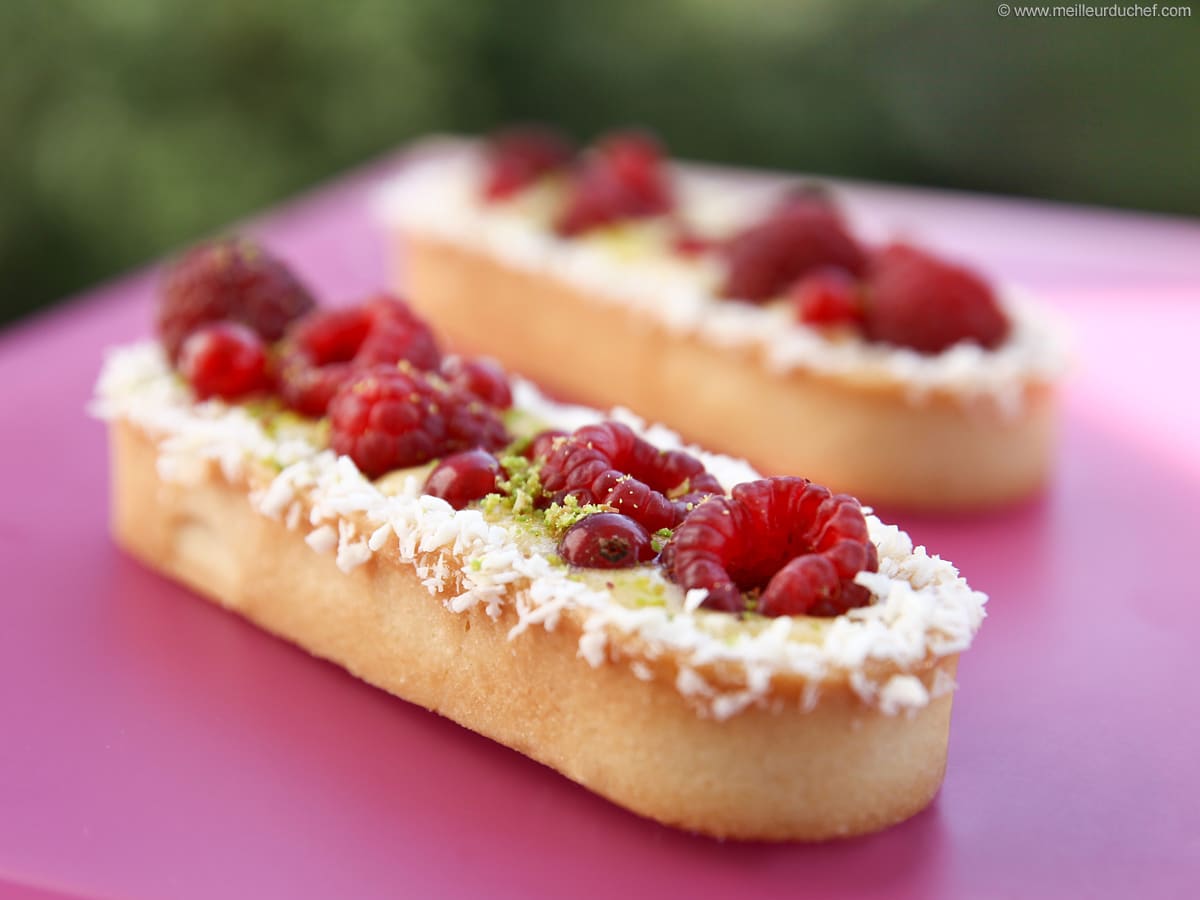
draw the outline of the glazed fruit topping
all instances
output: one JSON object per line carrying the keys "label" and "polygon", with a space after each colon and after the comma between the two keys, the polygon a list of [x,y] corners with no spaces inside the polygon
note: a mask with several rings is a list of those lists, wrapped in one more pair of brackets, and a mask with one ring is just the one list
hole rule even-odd
{"label": "glazed fruit topping", "polygon": [[463,509],[471,502],[498,491],[500,482],[506,476],[498,460],[493,454],[481,449],[473,449],[453,454],[440,461],[431,472],[425,485],[425,493],[444,499],[455,509]]}
{"label": "glazed fruit topping", "polygon": [[379,295],[354,308],[316,311],[296,323],[287,333],[279,357],[280,391],[286,403],[298,412],[315,417],[324,415],[335,392],[363,369],[379,365],[394,365],[403,360],[420,369],[437,369],[441,356],[431,330],[403,301],[388,295]]}
{"label": "glazed fruit topping", "polygon": [[252,329],[266,342],[278,340],[290,322],[315,307],[313,297],[286,265],[257,244],[244,239],[229,238],[199,245],[188,251],[170,267],[164,278],[157,317],[157,328],[169,358],[176,364],[185,339],[202,325],[225,320],[238,322]]}
{"label": "glazed fruit topping", "polygon": [[544,176],[566,166],[573,155],[573,148],[567,139],[552,129],[536,126],[526,126],[501,131],[491,137],[485,151],[485,166],[484,196],[489,202],[508,198],[537,181]]}
{"label": "glazed fruit topping", "polygon": [[788,296],[793,306],[797,320],[805,324],[824,328],[846,326],[857,327],[862,324],[864,316],[862,293],[859,282],[845,270],[833,268],[821,268],[803,277],[789,289]]}
{"label": "glazed fruit topping", "polygon": [[512,394],[508,376],[499,363],[491,359],[479,357],[472,358],[457,356],[449,356],[442,362],[441,374],[448,382],[469,392],[491,406],[501,410],[509,409],[512,405]]}
{"label": "glazed fruit topping", "polygon": [[204,400],[213,397],[234,400],[268,387],[267,358],[262,339],[250,328],[234,322],[217,322],[201,326],[187,337],[182,346],[179,367],[181,373],[191,386],[198,399]]}
{"label": "glazed fruit topping", "polygon": [[569,527],[559,543],[559,553],[565,561],[574,566],[604,569],[628,568],[653,559],[655,555],[650,535],[641,524],[628,516],[617,513],[602,512],[588,515]]}
{"label": "glazed fruit topping", "polygon": [[686,590],[703,587],[708,593],[703,605],[710,609],[737,612],[747,609],[747,595],[754,603],[756,612],[768,616],[792,615],[835,616],[869,601],[869,592],[852,580],[859,571],[876,571],[878,563],[877,551],[868,534],[866,521],[858,501],[846,495],[832,495],[827,489],[796,477],[776,477],[736,485],[730,497],[713,497],[700,504],[679,526],[663,554],[670,575]]}
{"label": "glazed fruit topping", "polygon": [[938,353],[959,342],[968,341],[990,349],[1002,343],[1009,333],[1010,325],[988,284],[970,270],[940,260],[921,250],[905,244],[893,244],[880,251],[872,260],[866,284],[868,302],[865,332],[869,339],[914,349],[927,354]]}
{"label": "glazed fruit topping", "polygon": [[558,500],[571,496],[582,504],[605,504],[636,520],[649,531],[672,527],[681,521],[691,507],[709,494],[722,492],[720,484],[694,456],[679,450],[661,450],[638,436],[627,426],[613,421],[582,427],[568,437],[553,443],[540,472],[541,482],[547,494]]}
{"label": "glazed fruit topping", "polygon": [[728,271],[720,294],[733,299],[760,302],[779,296],[802,276],[822,267],[837,268],[856,275],[864,272],[866,261],[863,251],[844,225],[837,209],[820,196],[806,193],[792,195],[760,222],[735,235],[723,248]]}
{"label": "glazed fruit topping", "polygon": [[669,175],[660,146],[652,136],[638,132],[622,132],[605,137],[586,153],[573,175],[565,208],[557,223],[557,231],[564,236],[578,235],[592,229],[624,220],[665,214],[673,208],[673,196]]}
{"label": "glazed fruit topping", "polygon": [[332,449],[350,457],[364,474],[373,478],[399,468],[415,466],[460,451],[478,448],[496,452],[507,444],[510,438],[496,413],[477,398],[403,362],[398,366],[380,366],[357,373],[340,387],[329,404]]}

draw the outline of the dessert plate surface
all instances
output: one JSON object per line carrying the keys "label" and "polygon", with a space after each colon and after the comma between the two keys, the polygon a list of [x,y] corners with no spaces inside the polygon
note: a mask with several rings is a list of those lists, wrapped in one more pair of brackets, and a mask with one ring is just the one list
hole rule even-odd
{"label": "dessert plate surface", "polygon": [[[137,272],[0,336],[0,457],[8,481],[0,516],[3,623],[0,639],[0,896],[26,885],[39,894],[106,897],[534,895],[617,896],[663,891],[693,897],[1175,896],[1189,894],[1200,866],[1200,728],[1195,697],[1200,679],[1200,595],[1193,572],[1200,533],[1200,352],[1200,226],[1192,222],[963,195],[849,184],[846,205],[872,228],[905,231],[1036,290],[1068,320],[1075,334],[1077,364],[1064,389],[1063,438],[1056,480],[1044,496],[1017,509],[982,518],[935,519],[880,509],[991,594],[989,622],[962,663],[945,787],[932,808],[905,824],[873,837],[820,846],[723,845],[640,820],[507,749],[371,688],[240,621],[121,555],[106,534],[106,452],[102,425],[83,416],[104,347],[148,333],[155,272]],[[247,225],[292,260],[322,293],[348,299],[381,286],[387,274],[382,237],[367,215],[365,197],[402,160],[396,157],[354,175]]]}

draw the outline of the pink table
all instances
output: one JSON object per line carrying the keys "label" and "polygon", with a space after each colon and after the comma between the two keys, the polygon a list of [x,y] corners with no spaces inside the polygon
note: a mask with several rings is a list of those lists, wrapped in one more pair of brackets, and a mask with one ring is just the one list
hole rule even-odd
{"label": "pink table", "polygon": [[[991,618],[962,666],[946,787],[932,808],[905,825],[874,837],[824,846],[728,846],[665,829],[627,814],[523,757],[369,687],[228,615],[122,556],[107,538],[104,429],[82,415],[104,346],[147,333],[154,274],[136,273],[0,337],[2,456],[11,483],[0,511],[0,556],[5,574],[0,658],[0,882],[77,895],[139,897],[481,895],[672,893],[688,897],[776,895],[921,897],[1182,896],[1200,875],[1200,733],[1196,718],[1200,665],[1200,598],[1191,569],[1200,535],[1200,425],[1194,391],[1200,380],[1200,228],[1194,223],[976,197],[848,185],[848,204],[864,219],[913,231],[1039,290],[1074,322],[1080,362],[1065,392],[1065,432],[1057,481],[1042,499],[992,518],[950,521],[901,516],[901,522],[992,594]],[[271,214],[254,226],[324,292],[349,298],[383,283],[383,244],[364,213],[363,196],[394,159]]]}

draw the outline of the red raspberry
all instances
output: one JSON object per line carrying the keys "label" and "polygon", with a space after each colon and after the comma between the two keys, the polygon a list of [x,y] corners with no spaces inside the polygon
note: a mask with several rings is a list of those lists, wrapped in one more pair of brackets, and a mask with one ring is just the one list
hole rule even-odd
{"label": "red raspberry", "polygon": [[536,126],[526,126],[503,130],[490,138],[485,149],[486,168],[484,195],[486,200],[495,201],[507,198],[568,163],[573,154],[573,148],[568,140],[552,129]]}
{"label": "red raspberry", "polygon": [[761,302],[780,295],[803,275],[822,267],[835,267],[857,275],[865,269],[865,257],[859,245],[849,233],[835,208],[824,201],[805,196],[790,198],[764,220],[734,236],[724,248],[728,268],[725,282],[721,290],[723,296],[746,301]]}
{"label": "red raspberry", "polygon": [[650,560],[655,556],[650,535],[644,527],[632,518],[616,513],[596,513],[585,517],[568,528],[559,543],[559,553],[565,561],[574,566],[605,569],[628,568]]}
{"label": "red raspberry", "polygon": [[703,588],[709,591],[704,606],[733,613],[745,610],[744,592],[759,593],[757,611],[767,616],[788,615],[835,616],[869,601],[869,591],[852,581],[859,571],[876,571],[878,563],[876,548],[869,538],[866,522],[857,500],[846,495],[831,495],[829,491],[802,478],[776,477],[737,485],[729,497],[713,497],[699,505],[679,526],[663,555],[669,573],[684,589]]}
{"label": "red raspberry", "polygon": [[547,429],[534,435],[524,452],[524,456],[531,460],[544,459],[549,456],[556,440],[567,437],[567,433],[561,430]]}
{"label": "red raspberry", "polygon": [[324,416],[334,392],[363,369],[378,365],[393,365],[404,359],[419,369],[436,369],[440,362],[440,354],[431,330],[406,304],[394,297],[380,294],[356,308],[318,311],[298,321],[286,336],[279,360],[279,377],[281,393],[287,404],[304,415]]}
{"label": "red raspberry", "polygon": [[921,250],[902,244],[893,244],[880,251],[873,260],[866,285],[867,297],[866,335],[873,340],[912,348],[923,353],[936,354],[962,341],[970,341],[990,349],[1002,343],[1009,333],[1010,324],[987,283],[967,269],[944,262]]}
{"label": "red raspberry", "polygon": [[396,363],[404,359],[421,370],[436,371],[441,362],[441,354],[431,328],[405,302],[391,295],[381,294],[368,300],[363,306],[370,321],[370,328],[353,360],[356,365],[365,366]]}
{"label": "red raspberry", "polygon": [[497,409],[504,410],[512,407],[512,395],[508,377],[503,368],[496,361],[482,357],[466,358],[459,356],[452,356],[445,359],[442,365],[441,374],[448,382],[465,390]]}
{"label": "red raspberry", "polygon": [[638,132],[626,132],[609,135],[589,150],[574,176],[566,206],[557,224],[558,233],[571,236],[625,219],[653,216],[669,212],[673,206],[673,196],[668,173],[660,146],[652,136]]}
{"label": "red raspberry", "polygon": [[499,482],[505,473],[494,455],[482,449],[473,449],[450,455],[442,460],[431,472],[425,484],[425,493],[445,499],[456,509],[462,509],[472,501],[480,499],[499,490]]}
{"label": "red raspberry", "polygon": [[407,365],[396,366],[381,366],[358,373],[340,387],[329,404],[332,448],[338,453],[350,456],[365,475],[373,478],[395,469],[418,465],[438,457],[478,447],[494,451],[506,445],[509,437],[496,414],[475,398]]}
{"label": "red raspberry", "polygon": [[179,368],[198,398],[203,400],[214,396],[233,400],[268,387],[267,360],[263,342],[255,332],[245,326],[232,322],[219,322],[203,326],[189,335],[181,348]]}
{"label": "red raspberry", "polygon": [[540,473],[542,484],[548,495],[572,495],[582,502],[607,504],[636,520],[650,531],[675,526],[687,513],[689,504],[708,494],[722,492],[721,486],[694,456],[678,450],[662,450],[641,439],[627,426],[613,421],[583,427],[552,446]]}
{"label": "red raspberry", "polygon": [[863,304],[858,281],[844,270],[832,268],[821,268],[803,277],[789,289],[788,294],[795,310],[797,321],[819,327],[842,326],[860,326],[864,318]]}
{"label": "red raspberry", "polygon": [[684,226],[679,226],[671,237],[671,248],[678,255],[691,258],[701,256],[717,248],[716,242]]}
{"label": "red raspberry", "polygon": [[213,321],[232,320],[250,327],[267,343],[280,338],[288,324],[315,306],[314,298],[286,265],[257,244],[243,239],[227,238],[199,245],[186,252],[165,274],[157,317],[158,331],[170,359],[177,363],[182,344],[188,335],[202,325]]}

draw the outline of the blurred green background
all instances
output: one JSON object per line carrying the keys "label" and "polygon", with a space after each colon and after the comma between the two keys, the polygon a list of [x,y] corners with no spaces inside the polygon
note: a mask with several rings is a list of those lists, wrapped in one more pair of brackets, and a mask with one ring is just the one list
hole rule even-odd
{"label": "blurred green background", "polygon": [[0,7],[0,320],[8,320],[159,254],[433,129],[477,132],[514,119],[550,120],[582,139],[615,124],[642,123],[655,128],[678,155],[701,159],[1192,214],[1200,213],[1200,8],[1191,19],[1002,19],[991,0],[807,0],[644,0],[488,2],[481,0],[179,0],[4,0]]}

